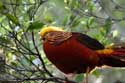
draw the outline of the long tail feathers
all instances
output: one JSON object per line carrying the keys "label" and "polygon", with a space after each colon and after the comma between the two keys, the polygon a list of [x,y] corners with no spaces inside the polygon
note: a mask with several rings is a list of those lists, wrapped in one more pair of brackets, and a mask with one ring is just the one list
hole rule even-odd
{"label": "long tail feathers", "polygon": [[113,57],[113,56],[119,59],[123,59],[121,60],[125,59],[125,49],[114,49],[114,51],[109,55]]}
{"label": "long tail feathers", "polygon": [[125,49],[114,49],[114,52],[111,54],[116,55],[124,55],[125,57]]}
{"label": "long tail feathers", "polygon": [[115,67],[125,67],[125,49],[121,49],[123,48],[119,49],[112,49],[114,50],[110,49],[105,49],[101,51],[100,50],[98,51],[97,52],[100,58],[99,66],[100,65],[107,65]]}

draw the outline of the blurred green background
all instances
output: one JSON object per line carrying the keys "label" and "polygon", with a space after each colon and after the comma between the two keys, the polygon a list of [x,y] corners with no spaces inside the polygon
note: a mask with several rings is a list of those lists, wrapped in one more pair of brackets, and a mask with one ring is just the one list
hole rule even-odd
{"label": "blurred green background", "polygon": [[[51,25],[59,27],[63,27],[65,30],[70,31],[78,32],[86,34],[96,39],[106,46],[113,45],[120,45],[125,46],[125,1],[123,0],[0,0],[0,83],[12,83],[16,82],[16,83],[20,82],[25,83],[47,83],[45,82],[52,83],[56,81],[52,79],[49,78],[51,77],[55,77],[64,78],[64,74],[62,73],[49,62],[44,53],[42,49],[42,42],[40,38],[39,33],[40,29],[44,26]],[[107,68],[98,68],[96,69],[90,74],[89,79],[89,83],[115,83],[117,80],[125,82],[125,69],[123,68],[111,68],[105,67]],[[81,75],[77,75],[73,78],[71,80],[78,82],[82,81],[84,78],[84,74],[79,74]],[[64,79],[63,80],[60,79],[62,82]]]}

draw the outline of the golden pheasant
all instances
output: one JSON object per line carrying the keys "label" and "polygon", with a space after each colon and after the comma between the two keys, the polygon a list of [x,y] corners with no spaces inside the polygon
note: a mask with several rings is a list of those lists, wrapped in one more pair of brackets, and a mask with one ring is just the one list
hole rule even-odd
{"label": "golden pheasant", "polygon": [[124,61],[125,55],[125,48],[106,48],[98,41],[97,40],[90,37],[84,34],[76,32],[67,32],[62,29],[62,28],[52,26],[49,26],[42,28],[40,32],[41,37],[43,41],[43,48],[46,55],[49,60],[59,69],[63,72],[67,74],[72,73],[83,73],[88,72],[95,68],[96,66],[109,65],[107,66],[118,67],[125,67],[125,59]]}

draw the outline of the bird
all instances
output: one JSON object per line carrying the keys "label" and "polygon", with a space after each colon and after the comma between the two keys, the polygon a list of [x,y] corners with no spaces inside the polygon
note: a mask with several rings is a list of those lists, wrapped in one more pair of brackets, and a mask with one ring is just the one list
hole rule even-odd
{"label": "bird", "polygon": [[59,70],[66,74],[75,73],[77,74],[84,73],[88,74],[91,71],[96,67],[100,67],[104,65],[106,65],[114,67],[125,67],[125,48],[120,48],[106,47],[97,40],[85,34],[78,32],[69,32],[64,30],[63,28],[54,26],[44,26],[40,31],[40,35],[41,39],[43,42],[43,49],[46,55],[50,62],[56,66]]}

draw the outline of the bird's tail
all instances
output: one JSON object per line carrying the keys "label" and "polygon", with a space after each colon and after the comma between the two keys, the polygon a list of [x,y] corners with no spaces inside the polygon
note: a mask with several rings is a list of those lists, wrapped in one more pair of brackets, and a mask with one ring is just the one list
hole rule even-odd
{"label": "bird's tail", "polygon": [[118,56],[123,56],[124,59],[125,57],[125,48],[120,48],[122,49],[113,49],[114,51],[110,54]]}
{"label": "bird's tail", "polygon": [[99,65],[107,65],[115,67],[125,67],[125,48],[121,48],[117,49],[107,49],[101,50],[97,50],[97,52],[100,58],[99,63]]}

